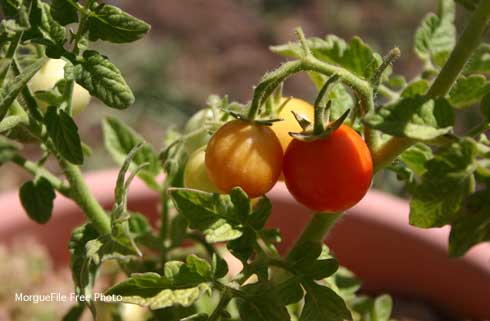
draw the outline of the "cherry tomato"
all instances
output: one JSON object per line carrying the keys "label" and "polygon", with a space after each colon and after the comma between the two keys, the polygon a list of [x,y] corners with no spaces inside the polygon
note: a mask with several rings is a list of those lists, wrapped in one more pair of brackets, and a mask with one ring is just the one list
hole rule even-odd
{"label": "cherry tomato", "polygon": [[187,162],[186,166],[184,170],[184,187],[191,188],[214,193],[219,193],[219,191],[215,184],[212,182],[208,175],[205,163],[206,146],[203,146],[194,152],[189,158]]}
{"label": "cherry tomato", "polygon": [[[194,133],[200,129],[203,129],[203,127],[207,121],[211,121],[213,118],[213,113],[211,109],[202,109],[193,115],[187,122],[184,129],[184,134]],[[187,152],[191,154],[199,148],[207,144],[211,137],[211,135],[206,131],[202,131],[185,140],[184,145]]]}
{"label": "cherry tomato", "polygon": [[278,138],[280,142],[284,152],[285,152],[288,146],[292,140],[292,138],[289,134],[289,132],[301,132],[302,130],[301,126],[298,123],[291,111],[293,111],[302,116],[308,120],[313,124],[314,116],[314,107],[306,101],[296,98],[292,98],[282,109],[278,114],[278,118],[282,118],[284,121],[274,122],[271,128],[274,132]]}
{"label": "cherry tomato", "polygon": [[285,154],[283,168],[287,188],[297,201],[315,211],[336,212],[341,212],[353,206],[361,200],[367,192],[370,186],[373,173],[373,165],[369,149],[361,137],[352,129],[346,125],[342,125],[326,139],[307,142],[294,139],[289,146]]}
{"label": "cherry tomato", "polygon": [[233,120],[222,126],[212,137],[207,147],[205,160],[209,175],[212,180],[221,191],[228,192],[234,187],[240,186],[251,198],[263,195],[272,188],[278,179],[281,172],[283,153],[280,142],[272,130],[266,126],[254,124],[240,120]]}
{"label": "cherry tomato", "polygon": [[[40,91],[47,91],[52,89],[56,83],[64,78],[64,67],[66,63],[63,59],[49,59],[32,78],[29,83],[29,87],[33,92]],[[76,83],[74,85],[72,97],[72,114],[75,116],[82,112],[88,105],[91,97],[88,91]],[[46,102],[37,99],[39,107],[45,112],[48,106]]]}

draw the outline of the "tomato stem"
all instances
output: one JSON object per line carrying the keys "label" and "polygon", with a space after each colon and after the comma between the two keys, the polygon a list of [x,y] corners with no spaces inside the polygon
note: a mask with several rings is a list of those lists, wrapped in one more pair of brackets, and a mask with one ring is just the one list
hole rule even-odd
{"label": "tomato stem", "polygon": [[299,238],[296,241],[294,245],[290,250],[289,253],[292,253],[300,245],[306,242],[322,242],[326,237],[331,229],[340,218],[342,215],[342,213],[324,213],[321,212],[312,214],[310,220],[305,227]]}
{"label": "tomato stem", "polygon": [[[427,94],[429,98],[444,97],[458,77],[467,61],[478,47],[490,21],[490,1],[480,1],[472,16],[468,24],[455,47],[442,69],[435,79]],[[376,171],[388,165],[406,149],[415,143],[415,141],[407,138],[394,137],[389,140],[373,153],[373,159]]]}

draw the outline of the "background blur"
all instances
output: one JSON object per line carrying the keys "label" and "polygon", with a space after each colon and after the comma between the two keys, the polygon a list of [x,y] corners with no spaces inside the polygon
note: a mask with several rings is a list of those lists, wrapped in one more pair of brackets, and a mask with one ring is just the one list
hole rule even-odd
{"label": "background blur", "polygon": [[[111,2],[126,8],[130,13],[147,21],[152,25],[152,30],[146,38],[124,48],[107,46],[100,48],[123,72],[137,99],[135,105],[124,111],[111,110],[94,99],[89,107],[78,119],[82,139],[92,147],[94,154],[83,167],[85,171],[115,166],[110,157],[103,149],[100,121],[102,117],[111,114],[121,118],[143,135],[157,149],[161,147],[163,134],[169,126],[181,126],[189,116],[204,105],[209,94],[229,95],[230,99],[244,102],[251,98],[252,88],[265,72],[277,66],[284,59],[268,51],[268,46],[295,40],[293,30],[297,26],[302,26],[307,36],[324,36],[331,33],[348,40],[355,35],[359,35],[378,52],[384,54],[394,46],[399,46],[402,51],[402,57],[394,67],[396,72],[404,74],[409,80],[421,67],[412,50],[414,31],[427,12],[436,8],[436,1],[408,0],[186,0],[119,0]],[[285,93],[312,101],[315,92],[307,76],[300,75],[286,82]],[[12,164],[0,167],[0,192],[19,186],[28,176]],[[400,193],[395,179],[385,174],[375,182],[377,187]],[[26,146],[28,153],[37,153]]]}

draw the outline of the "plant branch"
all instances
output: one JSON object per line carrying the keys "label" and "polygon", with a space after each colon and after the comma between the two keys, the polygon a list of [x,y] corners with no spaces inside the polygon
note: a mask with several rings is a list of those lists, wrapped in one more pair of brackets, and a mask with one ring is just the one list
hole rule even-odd
{"label": "plant branch", "polygon": [[80,207],[94,225],[98,232],[102,235],[111,234],[111,226],[109,217],[105,211],[98,202],[92,195],[84,180],[83,176],[78,166],[72,164],[63,159],[58,158],[58,161],[64,173],[70,184],[70,196]]}
{"label": "plant branch", "polygon": [[300,236],[296,241],[293,247],[290,249],[289,253],[291,253],[300,245],[306,242],[323,242],[323,241],[330,230],[332,228],[342,215],[342,213],[314,213],[303,231]]}
{"label": "plant branch", "polygon": [[33,162],[29,161],[20,155],[15,155],[12,160],[12,162],[21,167],[34,176],[41,176],[47,179],[56,190],[66,197],[70,197],[70,187],[66,186],[64,182],[50,172],[45,168]]}
{"label": "plant branch", "polygon": [[[442,97],[446,95],[451,87],[458,77],[467,61],[478,47],[490,21],[490,1],[480,1],[469,22],[448,60],[434,81],[428,92],[427,96],[431,98]],[[373,154],[374,167],[376,171],[388,165],[400,154],[406,149],[416,142],[412,139],[393,137],[377,150]]]}

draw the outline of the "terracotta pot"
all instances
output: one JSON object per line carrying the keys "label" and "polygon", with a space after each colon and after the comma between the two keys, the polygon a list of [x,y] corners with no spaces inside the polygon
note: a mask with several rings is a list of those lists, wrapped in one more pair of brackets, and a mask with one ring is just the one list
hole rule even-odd
{"label": "terracotta pot", "polygon": [[[431,303],[451,315],[465,318],[480,319],[490,319],[490,244],[483,244],[473,248],[464,258],[452,259],[447,256],[447,239],[449,230],[445,228],[439,229],[421,230],[408,225],[408,206],[407,202],[373,190],[336,225],[327,242],[341,263],[356,273],[363,282],[365,290],[369,292],[386,292],[417,298]],[[33,236],[47,246],[56,263],[61,266],[68,262],[67,244],[72,228],[83,221],[83,215],[74,203],[60,196],[56,198],[54,213],[48,224],[40,226],[29,220],[19,202],[17,191],[0,195],[0,208],[2,208],[2,223],[0,227],[0,242],[9,243],[16,237],[24,235]],[[275,206],[269,225],[281,228],[284,242],[279,246],[282,251],[289,247],[302,229],[309,217],[308,210],[296,203],[289,195],[284,185],[279,184],[268,194]],[[128,205],[130,209],[144,213],[154,220],[158,217],[157,207],[159,195],[149,190],[140,181],[135,180],[130,189]],[[117,171],[112,170],[90,173],[86,178],[91,190],[104,207],[108,208],[112,206]]]}

